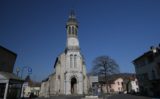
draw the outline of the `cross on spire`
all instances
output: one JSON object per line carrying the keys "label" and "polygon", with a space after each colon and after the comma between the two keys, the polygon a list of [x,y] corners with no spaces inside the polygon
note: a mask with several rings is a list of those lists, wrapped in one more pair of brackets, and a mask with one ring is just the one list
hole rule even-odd
{"label": "cross on spire", "polygon": [[70,13],[69,18],[76,18],[75,15],[75,13],[73,9],[72,9]]}

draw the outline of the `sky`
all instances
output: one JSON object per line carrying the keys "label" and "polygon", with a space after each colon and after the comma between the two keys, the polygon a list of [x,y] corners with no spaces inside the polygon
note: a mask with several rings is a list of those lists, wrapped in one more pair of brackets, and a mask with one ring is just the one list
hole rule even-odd
{"label": "sky", "polygon": [[[113,59],[119,64],[121,72],[125,72],[134,73],[135,71],[132,61],[139,56],[150,49],[150,46],[157,46],[160,42],[160,0],[0,0],[0,45],[18,54],[14,68],[15,69],[18,67],[22,69],[23,67],[27,66],[32,68],[31,78],[37,81],[41,81],[54,71],[54,64],[55,60],[58,55],[63,52],[66,46],[66,31],[65,27],[70,11],[74,9],[79,25],[78,36],[80,44],[81,52],[84,56],[86,64],[87,71],[89,72],[92,67],[92,61],[97,57],[103,55],[109,56]],[[24,69],[23,76],[27,76],[27,71],[28,70]]]}

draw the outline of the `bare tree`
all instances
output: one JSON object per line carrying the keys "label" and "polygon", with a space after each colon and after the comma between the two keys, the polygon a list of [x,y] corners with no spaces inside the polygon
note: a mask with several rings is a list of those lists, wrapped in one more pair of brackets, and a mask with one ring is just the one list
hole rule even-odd
{"label": "bare tree", "polygon": [[93,64],[92,73],[105,78],[103,78],[103,79],[106,84],[107,92],[109,91],[108,86],[109,85],[107,77],[112,74],[119,73],[119,66],[113,59],[108,56],[100,56],[96,58],[95,59],[93,62]]}

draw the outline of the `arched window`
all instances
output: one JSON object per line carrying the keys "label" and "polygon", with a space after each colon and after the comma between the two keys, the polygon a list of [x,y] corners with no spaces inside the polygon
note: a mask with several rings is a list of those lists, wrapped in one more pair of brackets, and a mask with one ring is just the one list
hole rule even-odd
{"label": "arched window", "polygon": [[72,26],[72,33],[74,36],[74,26]]}
{"label": "arched window", "polygon": [[70,58],[70,66],[72,69],[73,65],[73,55],[71,53]]}
{"label": "arched window", "polygon": [[69,31],[68,31],[70,35],[71,33],[71,26],[69,26]]}
{"label": "arched window", "polygon": [[74,55],[74,66],[76,69],[77,65],[77,55]]}

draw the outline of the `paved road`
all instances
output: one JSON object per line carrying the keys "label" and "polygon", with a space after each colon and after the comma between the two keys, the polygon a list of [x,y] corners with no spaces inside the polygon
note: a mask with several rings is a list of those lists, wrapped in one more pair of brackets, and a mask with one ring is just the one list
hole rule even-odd
{"label": "paved road", "polygon": [[52,96],[54,97],[46,98],[35,98],[38,99],[80,99],[84,97],[82,96]]}
{"label": "paved road", "polygon": [[138,96],[126,94],[116,94],[118,95],[108,96],[109,97],[105,99],[153,99],[151,98],[142,96]]}
{"label": "paved road", "polygon": [[[152,98],[140,96],[131,95],[127,94],[119,94],[115,95],[105,96],[102,98],[99,99],[152,99]],[[85,97],[81,96],[53,96],[55,97],[45,98],[35,98],[38,99],[81,99]]]}

